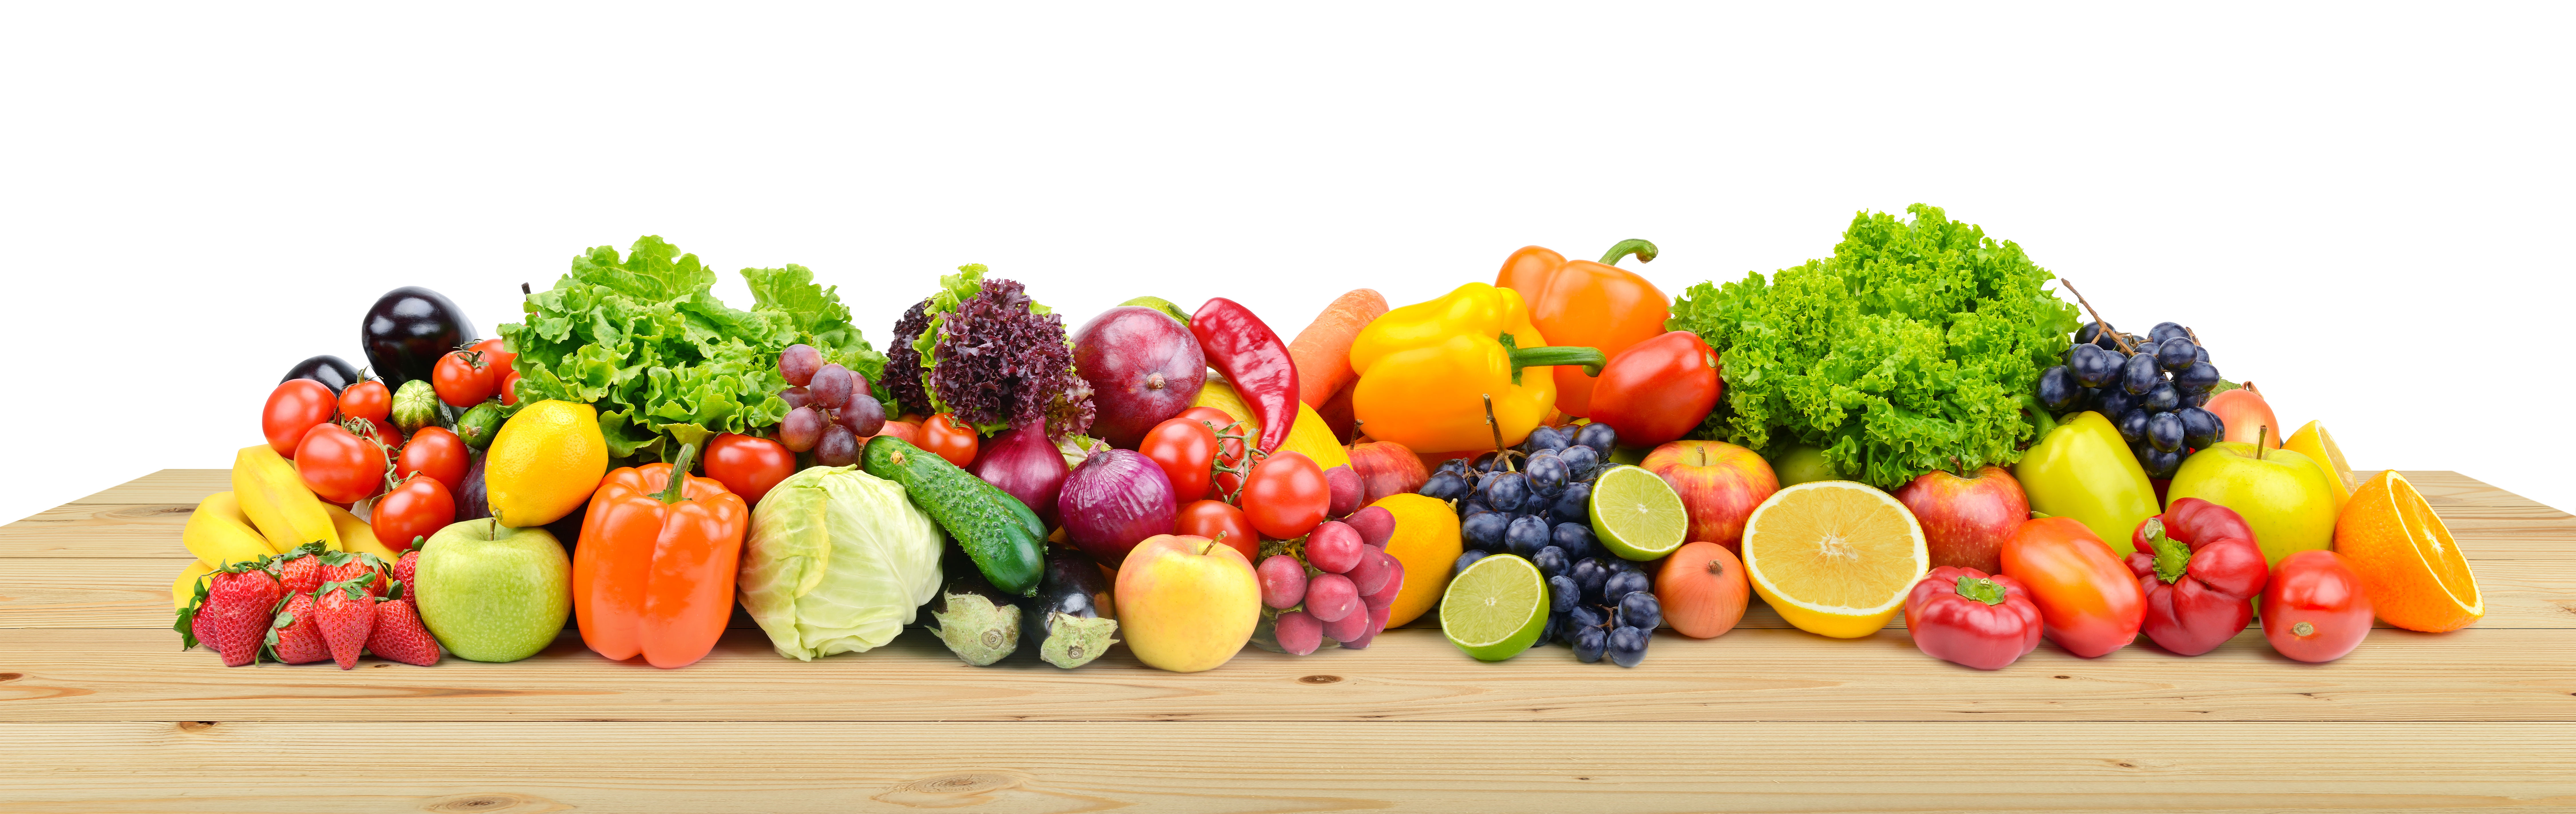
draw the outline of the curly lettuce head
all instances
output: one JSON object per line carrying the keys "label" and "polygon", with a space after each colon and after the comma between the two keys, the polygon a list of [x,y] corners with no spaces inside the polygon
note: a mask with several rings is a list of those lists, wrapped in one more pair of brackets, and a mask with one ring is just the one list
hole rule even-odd
{"label": "curly lettuce head", "polygon": [[2058,362],[2077,324],[2076,310],[2042,288],[2054,275],[2032,263],[2016,243],[1992,240],[1978,226],[1950,221],[1939,208],[1916,203],[1910,222],[1885,213],[1858,213],[1830,258],[1720,286],[1701,282],[1675,300],[1668,328],[1694,331],[1721,353],[1726,397],[1692,437],[1723,439],[1775,455],[1793,443],[1817,446],[1840,475],[1889,490],[1932,470],[1972,471],[1980,465],[2013,463],[2036,430],[2020,411],[2041,370]]}

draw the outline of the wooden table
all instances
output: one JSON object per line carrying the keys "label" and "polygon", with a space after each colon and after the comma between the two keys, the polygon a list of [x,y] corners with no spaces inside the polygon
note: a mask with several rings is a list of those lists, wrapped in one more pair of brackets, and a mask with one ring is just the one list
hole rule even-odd
{"label": "wooden table", "polygon": [[1091,666],[1064,672],[1022,655],[990,669],[965,666],[917,631],[873,652],[802,663],[774,655],[757,629],[736,629],[705,662],[677,672],[596,659],[570,634],[541,656],[509,665],[449,660],[427,669],[366,659],[352,672],[321,665],[226,668],[208,650],[179,650],[166,587],[187,561],[178,531],[197,499],[227,487],[223,471],[171,469],[0,528],[0,812],[100,812],[991,811],[1491,811],[2576,810],[2576,518],[2454,473],[2408,473],[2454,529],[2483,586],[2489,615],[2473,628],[2438,636],[2381,628],[2345,660],[2314,666],[2279,658],[2253,630],[2204,657],[2180,658],[2142,644],[2093,661],[2047,646],[2002,672],[1980,673],[1921,656],[1898,625],[1861,641],[1828,640],[1789,628],[1758,602],[1740,629],[1710,642],[1662,634],[1640,668],[1578,663],[1561,647],[1490,665],[1464,658],[1433,629],[1390,630],[1371,648],[1294,658],[1250,649],[1216,672],[1182,676],[1143,668],[1121,648]]}

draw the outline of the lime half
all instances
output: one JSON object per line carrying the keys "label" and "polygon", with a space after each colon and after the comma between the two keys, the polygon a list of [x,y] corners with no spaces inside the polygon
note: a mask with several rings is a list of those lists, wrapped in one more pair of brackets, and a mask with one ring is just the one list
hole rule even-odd
{"label": "lime half", "polygon": [[1503,661],[1531,648],[1543,630],[1547,619],[1548,595],[1545,580],[1536,566],[1521,557],[1503,554],[1482,558],[1454,577],[1446,588],[1440,606],[1440,619],[1445,637],[1468,655],[1482,661]]}
{"label": "lime half", "polygon": [[1636,561],[1654,560],[1670,554],[1684,544],[1689,524],[1688,514],[1676,492],[1660,477],[1640,467],[1622,465],[1604,472],[1591,489],[1589,512],[1595,535],[1610,551],[1625,559]]}

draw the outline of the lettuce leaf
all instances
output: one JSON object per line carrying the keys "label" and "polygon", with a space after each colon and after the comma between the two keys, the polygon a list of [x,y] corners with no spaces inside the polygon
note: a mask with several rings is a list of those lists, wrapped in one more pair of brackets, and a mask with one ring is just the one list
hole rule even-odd
{"label": "lettuce leaf", "polygon": [[1832,257],[1722,285],[1701,282],[1673,302],[1668,329],[1694,331],[1721,353],[1725,398],[1691,437],[1725,440],[1776,456],[1794,443],[1818,446],[1839,475],[1889,490],[1931,470],[1971,471],[1982,464],[2012,464],[2037,430],[2021,413],[2022,397],[2033,390],[2038,373],[2064,355],[2077,324],[2075,309],[2042,288],[2054,276],[2031,262],[2016,243],[1989,239],[1978,226],[1950,221],[1939,208],[1916,203],[1907,222],[1885,213],[1856,214]]}
{"label": "lettuce leaf", "polygon": [[786,386],[776,369],[777,355],[791,344],[804,343],[872,380],[882,374],[883,359],[849,322],[849,314],[832,289],[817,287],[804,267],[743,270],[758,303],[748,312],[728,307],[710,292],[718,277],[695,257],[654,236],[644,236],[621,258],[612,246],[595,247],[573,259],[570,270],[549,290],[530,294],[523,303],[524,320],[498,328],[523,380],[525,396],[593,404],[613,458],[667,460],[680,445],[719,431],[750,434],[778,424],[788,409],[777,393]]}

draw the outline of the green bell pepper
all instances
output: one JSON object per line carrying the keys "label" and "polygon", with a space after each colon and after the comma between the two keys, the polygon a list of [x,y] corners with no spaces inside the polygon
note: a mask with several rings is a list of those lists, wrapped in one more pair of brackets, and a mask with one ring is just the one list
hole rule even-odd
{"label": "green bell pepper", "polygon": [[2041,440],[2026,452],[2012,470],[2024,489],[2034,513],[2076,519],[2105,541],[2127,541],[2140,523],[2160,512],[2153,486],[2117,428],[2099,412],[2086,411],[2059,425],[2034,404],[2030,413],[2039,426]]}

